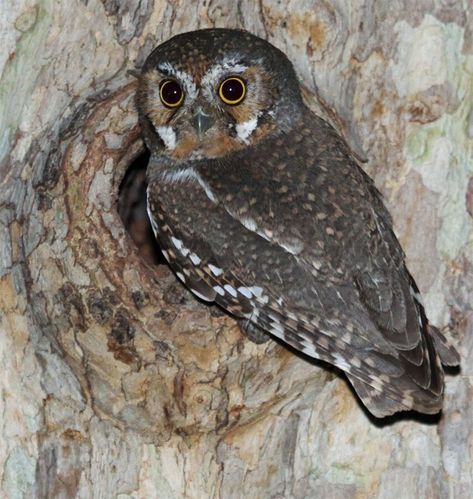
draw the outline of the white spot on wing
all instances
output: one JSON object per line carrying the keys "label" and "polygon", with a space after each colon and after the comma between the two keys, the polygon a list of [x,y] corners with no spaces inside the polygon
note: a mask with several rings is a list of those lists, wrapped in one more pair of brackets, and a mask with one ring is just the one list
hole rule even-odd
{"label": "white spot on wing", "polygon": [[268,296],[263,294],[263,290],[261,287],[257,286],[248,287],[248,289],[256,296],[258,301],[263,304],[267,304],[269,302],[269,298]]}
{"label": "white spot on wing", "polygon": [[217,200],[210,187],[202,178],[197,172],[196,175],[196,179],[201,186],[204,190],[208,198],[215,204]]}
{"label": "white spot on wing", "polygon": [[238,292],[242,294],[244,296],[250,299],[254,296],[252,295],[251,291],[248,288],[244,287],[239,287],[238,290]]}
{"label": "white spot on wing", "polygon": [[172,236],[171,239],[172,242],[176,249],[185,257],[188,255],[189,251],[184,245],[182,241],[179,239]]}
{"label": "white spot on wing", "polygon": [[193,168],[185,168],[181,169],[167,170],[160,173],[160,176],[165,183],[169,183],[171,184],[183,182],[187,180],[195,180],[195,172]]}
{"label": "white spot on wing", "polygon": [[411,285],[410,288],[410,293],[413,298],[415,298],[420,305],[424,306],[423,302],[422,297]]}
{"label": "white spot on wing", "polygon": [[307,344],[303,346],[302,347],[302,352],[305,354],[311,356],[309,357],[319,358],[319,357],[315,349],[313,344]]}
{"label": "white spot on wing", "polygon": [[194,253],[191,253],[189,257],[194,265],[198,266],[201,262],[201,258],[200,260],[199,256]]}
{"label": "white spot on wing", "polygon": [[271,241],[265,232],[262,231],[257,225],[255,220],[251,217],[240,217],[237,215],[231,215],[236,217],[244,227],[253,232],[257,234],[267,241]]}
{"label": "white spot on wing", "polygon": [[158,225],[155,220],[150,211],[149,206],[147,206],[147,208],[148,216],[155,236],[156,238],[159,231]]}
{"label": "white spot on wing", "polygon": [[184,275],[180,272],[176,272],[177,277],[184,283],[185,283],[185,279]]}
{"label": "white spot on wing", "polygon": [[202,294],[198,291],[192,288],[190,288],[193,294],[197,296],[199,298],[207,302],[211,302],[214,300],[209,298],[209,297]]}
{"label": "white spot on wing", "polygon": [[152,228],[153,231],[156,238],[159,231],[159,227],[151,211],[149,203],[149,197],[148,188],[147,190],[147,201],[146,205],[148,217],[150,221]]}
{"label": "white spot on wing", "polygon": [[213,286],[213,288],[220,296],[224,296],[225,294],[225,292],[223,288],[219,286]]}
{"label": "white spot on wing", "polygon": [[162,250],[162,253],[168,263],[170,263],[170,260],[168,252],[166,250]]}
{"label": "white spot on wing", "polygon": [[262,296],[263,290],[264,289],[258,286],[253,286],[248,288],[252,294],[254,294],[256,297],[261,298]]}
{"label": "white spot on wing", "polygon": [[288,252],[296,256],[300,254],[303,248],[303,243],[300,241],[296,239],[292,240],[294,241],[288,242],[281,242],[280,245],[282,247]]}
{"label": "white spot on wing", "polygon": [[214,204],[217,200],[210,187],[196,170],[192,167],[182,169],[168,170],[161,173],[160,176],[163,181],[171,184],[183,182],[189,180],[193,180],[198,182],[203,189],[207,196]]}
{"label": "white spot on wing", "polygon": [[250,217],[243,217],[239,219],[241,224],[246,228],[251,231],[256,233],[257,227],[256,223],[254,219]]}
{"label": "white spot on wing", "polygon": [[270,330],[271,332],[279,337],[282,337],[284,333],[284,329],[279,319],[272,314],[269,314],[270,319],[271,317],[272,323],[270,326]]}
{"label": "white spot on wing", "polygon": [[224,288],[228,293],[234,297],[237,297],[237,293],[235,289],[230,285],[225,283]]}
{"label": "white spot on wing", "polygon": [[216,265],[210,264],[208,266],[213,275],[217,277],[223,273],[223,271],[221,268],[214,266]]}
{"label": "white spot on wing", "polygon": [[345,358],[340,355],[340,354],[336,352],[337,353],[333,353],[333,357],[335,365],[345,371],[351,372],[350,371],[351,367],[345,359]]}
{"label": "white spot on wing", "polygon": [[357,368],[360,368],[361,366],[361,360],[357,357],[352,357],[352,359],[350,361],[353,366]]}
{"label": "white spot on wing", "polygon": [[181,240],[174,237],[171,237],[171,240],[175,247],[180,251],[182,251],[183,247],[183,244]]}

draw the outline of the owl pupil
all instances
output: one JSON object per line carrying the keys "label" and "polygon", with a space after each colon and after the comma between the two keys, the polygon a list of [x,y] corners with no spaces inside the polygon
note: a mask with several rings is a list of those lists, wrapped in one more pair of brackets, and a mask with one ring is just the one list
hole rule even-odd
{"label": "owl pupil", "polygon": [[175,106],[180,103],[183,95],[182,90],[180,86],[176,81],[171,80],[167,80],[162,83],[161,90],[161,97],[165,105],[171,106]]}
{"label": "owl pupil", "polygon": [[239,103],[242,99],[244,95],[245,91],[244,83],[240,79],[234,78],[227,78],[221,85],[221,90],[220,88],[221,95],[224,101],[229,104],[234,104]]}

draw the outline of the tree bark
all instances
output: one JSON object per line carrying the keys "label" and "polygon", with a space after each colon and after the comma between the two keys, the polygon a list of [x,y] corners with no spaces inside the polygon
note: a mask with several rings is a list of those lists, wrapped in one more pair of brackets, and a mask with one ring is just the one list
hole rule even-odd
{"label": "tree bark", "polygon": [[[0,370],[0,497],[267,498],[470,497],[473,484],[472,431],[473,278],[473,7],[465,0],[376,1],[372,0],[206,1],[83,1],[17,0],[0,8]],[[129,165],[144,150],[134,106],[135,81],[129,70],[139,68],[153,46],[180,32],[211,26],[242,27],[269,40],[287,53],[309,93],[309,100],[339,128],[357,155],[368,159],[364,166],[384,194],[411,269],[423,293],[429,318],[461,344],[462,372],[447,377],[445,408],[440,417],[400,416],[379,422],[365,414],[342,376],[324,366],[308,362],[274,341],[257,346],[242,337],[234,321],[192,298],[164,265],[152,265],[141,256],[116,211],[119,187]]]}

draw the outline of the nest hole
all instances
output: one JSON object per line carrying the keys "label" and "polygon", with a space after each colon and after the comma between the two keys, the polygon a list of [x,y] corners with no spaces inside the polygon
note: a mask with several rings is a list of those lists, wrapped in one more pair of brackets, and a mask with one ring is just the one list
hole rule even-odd
{"label": "nest hole", "polygon": [[118,199],[118,211],[124,225],[137,247],[139,253],[147,262],[154,265],[165,264],[165,259],[154,236],[148,216],[146,206],[146,191],[147,187],[146,176],[146,171],[150,156],[149,150],[145,149],[130,164],[120,185]]}

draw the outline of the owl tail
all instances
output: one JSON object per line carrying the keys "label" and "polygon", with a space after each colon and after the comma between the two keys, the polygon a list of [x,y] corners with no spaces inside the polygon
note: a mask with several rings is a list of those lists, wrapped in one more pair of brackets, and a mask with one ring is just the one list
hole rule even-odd
{"label": "owl tail", "polygon": [[[442,394],[443,390],[432,390],[434,386],[443,386],[443,372],[441,367],[438,363],[436,369],[431,370],[431,389],[417,391],[413,401],[404,403],[397,393],[389,393],[385,390],[379,390],[355,377],[349,373],[345,373],[357,394],[363,403],[373,415],[379,418],[388,416],[400,411],[404,411],[413,409],[424,413],[431,414],[439,412],[442,407]],[[448,340],[438,329],[431,325],[428,325],[429,337],[434,342],[428,341],[432,366],[434,365],[433,356],[436,356],[433,349],[433,345],[442,364],[448,366],[454,366],[459,365],[460,361],[459,355],[455,348],[449,344]]]}
{"label": "owl tail", "polygon": [[[371,414],[378,418],[389,416],[397,412],[409,410],[409,408],[398,402],[386,396],[386,394],[361,381],[348,373],[345,373],[361,401]],[[438,412],[439,408],[432,412]]]}
{"label": "owl tail", "polygon": [[459,354],[453,346],[449,342],[445,336],[441,333],[439,329],[429,324],[428,326],[429,332],[434,341],[434,344],[437,352],[443,365],[448,366],[458,366],[460,363],[460,358]]}

